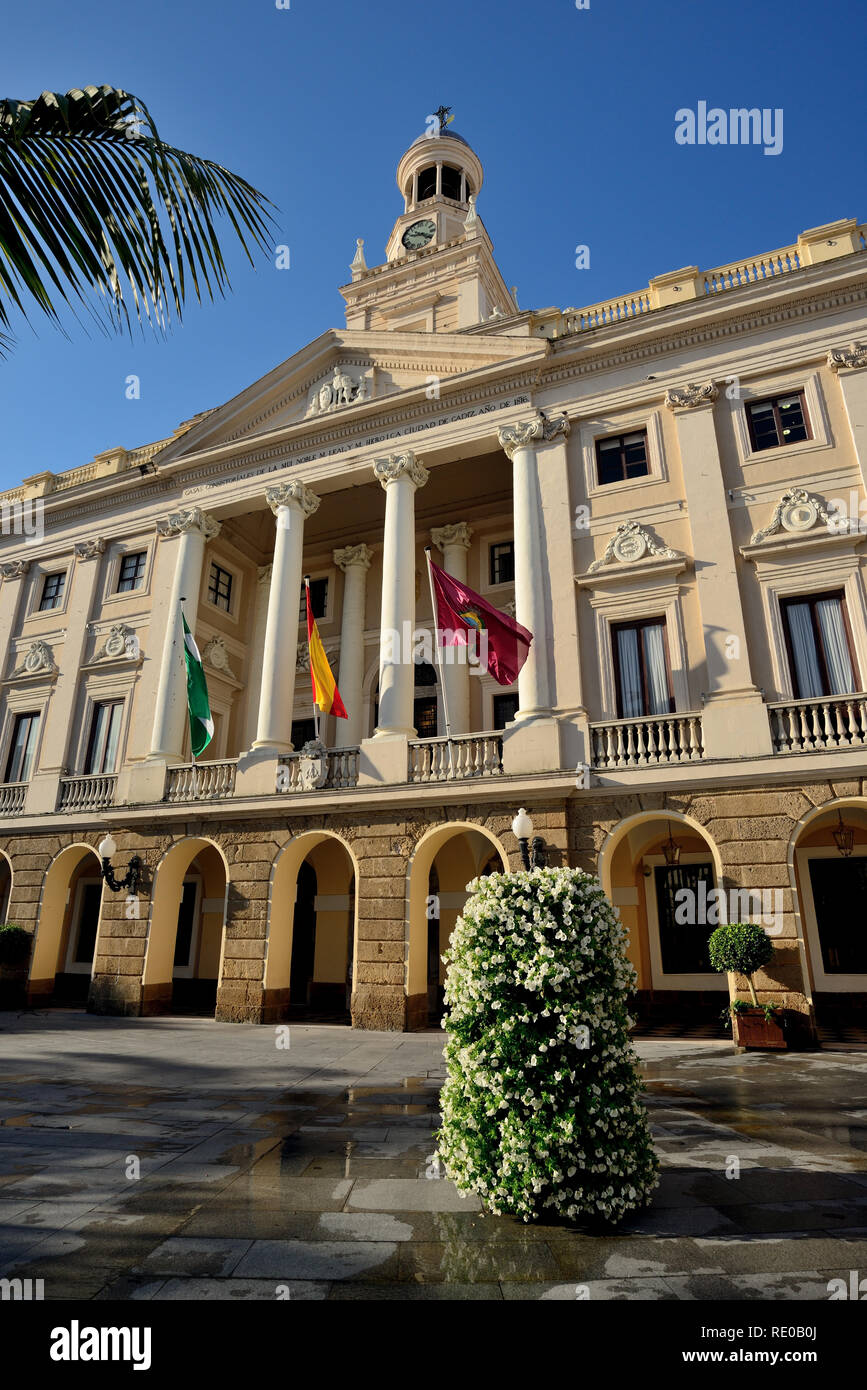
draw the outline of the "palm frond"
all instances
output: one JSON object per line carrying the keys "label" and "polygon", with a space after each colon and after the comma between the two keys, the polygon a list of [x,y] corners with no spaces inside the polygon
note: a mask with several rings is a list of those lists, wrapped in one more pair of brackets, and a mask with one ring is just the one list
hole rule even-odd
{"label": "palm frond", "polygon": [[220,165],[163,143],[147,107],[133,95],[107,86],[88,87],[63,94],[45,92],[34,101],[0,100],[0,357],[9,346],[14,310],[25,316],[33,303],[59,326],[62,305],[94,314],[102,296],[103,320],[114,330],[131,327],[132,317],[164,331],[173,314],[180,320],[189,287],[198,300],[224,294],[231,287],[215,224],[225,217],[252,265],[254,251],[271,249],[272,203],[244,179]]}

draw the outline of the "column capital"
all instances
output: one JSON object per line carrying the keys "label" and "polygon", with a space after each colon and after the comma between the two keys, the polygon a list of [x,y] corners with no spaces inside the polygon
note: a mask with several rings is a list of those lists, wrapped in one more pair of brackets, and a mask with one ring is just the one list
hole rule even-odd
{"label": "column capital", "polygon": [[349,567],[362,567],[366,570],[369,569],[374,551],[365,544],[360,543],[333,550],[333,557],[335,564],[345,573]]}
{"label": "column capital", "polygon": [[267,502],[275,516],[280,508],[294,504],[308,517],[315,513],[319,506],[321,499],[317,496],[302,482],[298,480],[293,480],[267,489],[265,496]]}
{"label": "column capital", "polygon": [[568,417],[564,415],[548,417],[540,413],[533,418],[501,427],[498,431],[498,442],[511,460],[516,451],[527,446],[536,441],[549,442],[559,435],[568,436],[570,425]]}
{"label": "column capital", "polygon": [[841,370],[850,370],[867,367],[867,343],[855,341],[846,348],[830,349],[827,355],[827,366],[836,373]]}
{"label": "column capital", "polygon": [[390,455],[374,460],[373,467],[375,476],[385,490],[391,483],[407,475],[417,489],[423,487],[429,479],[429,472],[421,463],[411,450],[403,453]]}
{"label": "column capital", "polygon": [[30,561],[25,559],[14,559],[0,564],[0,575],[4,581],[14,580],[26,576],[30,568]]}
{"label": "column capital", "polygon": [[179,510],[170,514],[168,518],[158,521],[157,526],[159,534],[165,538],[177,536],[189,532],[198,531],[206,541],[215,539],[221,529],[221,523],[197,507],[192,507]]}
{"label": "column capital", "polygon": [[465,522],[461,522],[432,528],[430,533],[433,544],[443,552],[446,546],[459,545],[466,549],[470,546],[473,528]]}
{"label": "column capital", "polygon": [[711,381],[701,384],[690,382],[681,388],[668,388],[664,400],[665,406],[672,410],[693,408],[712,405],[717,400],[719,392],[717,386]]}
{"label": "column capital", "polygon": [[90,560],[95,558],[104,553],[106,543],[103,538],[96,538],[91,540],[76,542],[74,548],[76,559],[81,560]]}
{"label": "column capital", "polygon": [[257,568],[257,584],[264,587],[270,585],[273,569],[273,564],[269,563]]}

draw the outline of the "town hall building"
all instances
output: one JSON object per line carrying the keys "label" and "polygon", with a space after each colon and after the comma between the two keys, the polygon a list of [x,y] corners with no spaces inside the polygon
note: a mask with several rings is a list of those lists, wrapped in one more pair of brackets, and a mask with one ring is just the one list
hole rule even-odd
{"label": "town hall building", "polygon": [[[645,287],[584,308],[520,310],[498,266],[484,221],[483,164],[462,137],[441,124],[413,142],[397,164],[398,214],[378,265],[359,240],[343,295],[346,318],[231,399],[142,449],[109,448],[84,465],[29,478],[0,498],[0,917],[34,932],[26,989],[30,1003],[77,1002],[99,1013],[209,1012],[221,1021],[273,1023],[293,1016],[344,1019],[364,1029],[412,1030],[439,1021],[448,938],[475,876],[522,864],[511,820],[526,807],[546,861],[596,873],[628,928],[642,1020],[717,1018],[729,987],[707,964],[708,902],[762,917],[775,943],[774,959],[757,978],[761,1000],[781,1004],[803,1040],[854,1021],[867,1005],[867,591],[867,229],[850,218],[801,233],[793,244],[704,271],[693,265],[654,276]],[[500,686],[478,662],[433,660],[425,546],[440,566],[532,632],[531,652],[514,686]],[[190,753],[180,609],[203,657],[215,737],[196,765]],[[349,718],[315,721],[306,644],[303,576]],[[39,513],[39,535],[5,523]]]}

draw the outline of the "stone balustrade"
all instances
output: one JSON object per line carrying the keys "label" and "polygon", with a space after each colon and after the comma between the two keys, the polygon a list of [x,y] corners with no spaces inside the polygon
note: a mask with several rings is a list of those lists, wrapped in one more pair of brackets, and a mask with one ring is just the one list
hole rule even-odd
{"label": "stone balustrade", "polygon": [[502,734],[492,731],[449,739],[443,738],[410,741],[408,779],[412,783],[441,782],[502,775]]}
{"label": "stone balustrade", "polygon": [[235,759],[169,767],[165,800],[172,803],[222,799],[233,796],[237,763]]}
{"label": "stone balustrade", "polygon": [[774,752],[779,753],[809,752],[860,747],[867,745],[867,697],[863,694],[848,695],[774,703],[768,706]]}
{"label": "stone balustrade", "polygon": [[0,784],[0,816],[9,817],[19,815],[23,813],[28,784],[25,782]]}
{"label": "stone balustrade", "polygon": [[688,713],[591,723],[591,767],[600,772],[631,768],[699,761],[704,757],[701,714]]}
{"label": "stone balustrade", "polygon": [[60,778],[58,802],[58,811],[79,811],[108,806],[113,804],[117,779],[116,774],[98,774],[94,775],[74,775]]}

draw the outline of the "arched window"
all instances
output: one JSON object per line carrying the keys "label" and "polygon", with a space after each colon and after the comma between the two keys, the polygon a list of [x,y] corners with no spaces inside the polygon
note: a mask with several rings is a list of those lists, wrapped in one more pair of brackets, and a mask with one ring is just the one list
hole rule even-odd
{"label": "arched window", "polygon": [[444,196],[456,201],[460,201],[461,195],[461,170],[452,166],[442,165],[441,191]]}
{"label": "arched window", "polygon": [[435,165],[426,168],[418,173],[417,196],[418,201],[436,196],[437,174],[437,170]]}

